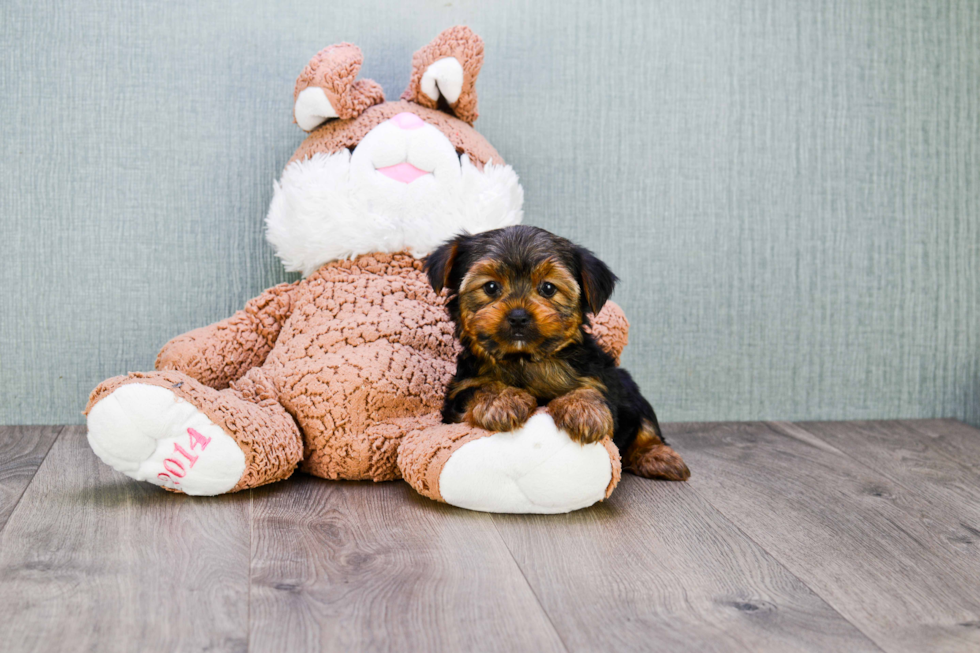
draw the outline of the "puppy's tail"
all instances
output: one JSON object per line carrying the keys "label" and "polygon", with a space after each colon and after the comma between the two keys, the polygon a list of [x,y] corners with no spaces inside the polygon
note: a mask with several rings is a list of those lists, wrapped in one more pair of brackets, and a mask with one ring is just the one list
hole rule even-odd
{"label": "puppy's tail", "polygon": [[628,371],[622,368],[616,368],[615,371],[621,384],[625,396],[626,404],[635,418],[650,423],[650,428],[661,443],[667,444],[666,440],[663,438],[656,414],[652,406],[642,394],[638,386]]}

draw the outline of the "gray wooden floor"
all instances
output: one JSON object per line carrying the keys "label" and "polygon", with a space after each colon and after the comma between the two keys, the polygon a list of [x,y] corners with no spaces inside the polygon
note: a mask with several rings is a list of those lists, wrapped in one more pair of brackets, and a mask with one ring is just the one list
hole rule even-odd
{"label": "gray wooden floor", "polygon": [[0,427],[0,649],[127,651],[253,650],[560,651],[636,650],[749,651],[980,651],[980,432],[953,420],[841,423],[726,423],[666,425],[667,434],[694,471],[689,484],[654,482],[627,476],[608,502],[567,516],[494,516],[456,509],[418,497],[402,482],[382,484],[330,482],[301,475],[272,486],[219,498],[189,498],[132,481],[101,464],[86,445],[83,427]]}

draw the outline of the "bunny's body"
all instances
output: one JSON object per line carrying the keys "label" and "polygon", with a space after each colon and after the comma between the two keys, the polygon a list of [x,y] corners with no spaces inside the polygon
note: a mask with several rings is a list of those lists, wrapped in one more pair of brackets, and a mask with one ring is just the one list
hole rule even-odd
{"label": "bunny's body", "polygon": [[[93,393],[87,409],[90,445],[105,462],[132,477],[186,493],[215,495],[287,478],[297,466],[322,478],[387,480],[403,478],[424,495],[468,508],[507,512],[563,512],[589,505],[609,494],[619,478],[619,455],[609,441],[581,447],[558,430],[547,413],[534,416],[520,432],[494,434],[467,426],[441,424],[439,413],[447,382],[453,377],[457,349],[443,300],[431,290],[419,259],[460,231],[475,233],[520,222],[523,195],[516,174],[469,124],[476,118],[475,80],[482,61],[482,43],[468,28],[451,28],[414,56],[412,82],[401,101],[385,103],[379,87],[369,80],[356,80],[361,54],[352,44],[334,45],[318,54],[299,78],[294,96],[296,122],[312,132],[296,152],[276,186],[267,221],[269,240],[288,269],[303,272],[304,280],[271,288],[229,319],[176,337],[158,354],[157,371],[107,379]],[[626,340],[626,321],[611,303],[595,321],[595,334],[617,357]]]}

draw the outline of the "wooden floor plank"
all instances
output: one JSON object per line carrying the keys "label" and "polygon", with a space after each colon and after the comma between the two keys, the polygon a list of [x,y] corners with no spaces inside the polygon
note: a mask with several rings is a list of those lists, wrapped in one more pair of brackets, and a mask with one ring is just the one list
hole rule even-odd
{"label": "wooden floor plank", "polygon": [[68,427],[49,452],[0,537],[0,639],[4,651],[75,650],[120,651],[185,650],[245,650],[247,646],[248,546],[248,493],[205,499],[167,493],[153,486],[128,479],[99,462],[86,443],[84,427]]}
{"label": "wooden floor plank", "polygon": [[980,559],[980,431],[957,421],[936,421],[927,422],[895,421],[852,422],[818,422],[778,425],[785,430],[799,428],[813,434],[902,487],[904,492],[892,498],[897,502],[908,501],[907,511],[919,513],[936,536],[934,544],[936,552],[968,570],[980,570],[977,563]]}
{"label": "wooden floor plank", "polygon": [[420,498],[403,484],[333,483],[303,476],[247,494],[205,499],[169,494],[119,475],[96,461],[78,427],[3,427],[0,431],[0,642],[4,651],[61,649],[130,650],[244,650],[249,643],[254,650],[589,650],[663,647],[675,650],[832,650],[980,650],[980,431],[948,419],[891,422],[666,425],[665,431],[695,471],[689,484],[656,483],[627,476],[610,502],[568,516],[491,516],[454,509]]}
{"label": "wooden floor plank", "polygon": [[697,491],[843,615],[888,651],[950,651],[977,650],[980,645],[980,558],[967,551],[956,551],[937,526],[930,504],[922,501],[918,494],[810,431],[784,424],[741,423],[669,425],[665,430],[695,472],[691,482]]}
{"label": "wooden floor plank", "polygon": [[250,649],[256,651],[343,651],[366,650],[444,651],[563,651],[561,642],[486,515],[457,509],[421,498],[404,483],[331,482],[299,474],[287,482],[253,491],[251,618]]}
{"label": "wooden floor plank", "polygon": [[0,531],[1,531],[57,436],[65,428],[61,426],[0,426]]}
{"label": "wooden floor plank", "polygon": [[[494,515],[494,522],[569,650],[772,651],[875,651],[881,650],[696,494],[691,486],[625,476],[610,500],[587,510],[560,516],[526,516]],[[706,473],[694,466],[695,476]]]}
{"label": "wooden floor plank", "polygon": [[980,476],[980,430],[962,422],[951,419],[935,419],[931,420],[903,420],[901,423],[914,429],[928,438],[929,447],[931,451],[939,452],[945,455],[947,461],[962,470],[975,474]]}

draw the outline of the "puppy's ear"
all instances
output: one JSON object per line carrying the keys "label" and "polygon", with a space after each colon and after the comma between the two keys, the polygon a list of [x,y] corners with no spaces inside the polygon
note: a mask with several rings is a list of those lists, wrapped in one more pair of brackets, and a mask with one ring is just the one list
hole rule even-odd
{"label": "puppy's ear", "polygon": [[577,248],[577,255],[580,273],[582,292],[582,301],[584,310],[593,314],[597,315],[612,294],[618,278],[603,261],[599,259],[590,251],[584,248]]}
{"label": "puppy's ear", "polygon": [[426,257],[424,263],[424,269],[434,290],[438,293],[448,287],[452,291],[458,291],[459,275],[454,275],[454,270],[461,260],[461,256],[467,237],[464,233],[442,245]]}

